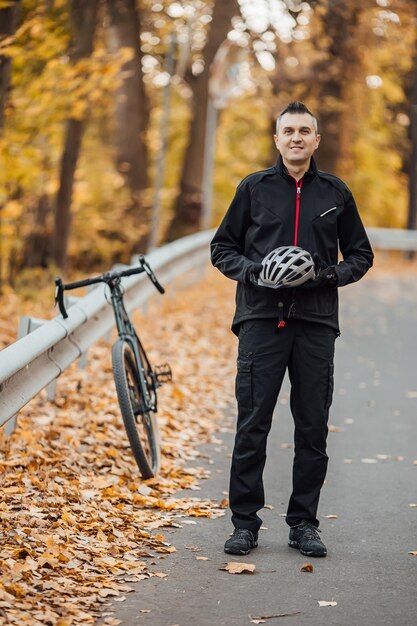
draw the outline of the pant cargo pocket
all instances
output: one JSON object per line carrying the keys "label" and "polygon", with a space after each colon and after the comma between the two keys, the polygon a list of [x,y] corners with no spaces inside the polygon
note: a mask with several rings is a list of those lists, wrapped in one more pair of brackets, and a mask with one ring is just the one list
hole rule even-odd
{"label": "pant cargo pocket", "polygon": [[248,359],[238,358],[237,363],[236,390],[236,396],[239,407],[251,409],[253,401],[252,396],[252,361]]}

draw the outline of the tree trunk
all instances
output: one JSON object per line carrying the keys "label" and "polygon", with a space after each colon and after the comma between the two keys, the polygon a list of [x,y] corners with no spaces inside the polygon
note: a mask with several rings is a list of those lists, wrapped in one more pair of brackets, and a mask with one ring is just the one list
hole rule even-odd
{"label": "tree trunk", "polygon": [[146,251],[149,231],[150,206],[143,193],[148,187],[148,155],[145,137],[149,117],[147,101],[142,72],[142,54],[140,46],[140,17],[134,0],[107,0],[107,7],[111,22],[111,26],[109,30],[109,45],[115,51],[127,47],[132,49],[134,54],[132,59],[124,64],[121,69],[123,80],[121,85],[116,94],[116,157],[118,169],[125,179],[129,187],[131,195],[131,204],[129,211],[133,218],[132,222],[137,232],[137,239],[136,248],[141,251]]}
{"label": "tree trunk", "polygon": [[43,193],[40,197],[36,205],[33,210],[33,226],[25,242],[24,257],[23,267],[47,267],[48,263],[48,247],[49,241],[47,225],[47,219],[50,212],[50,200],[48,194]]}
{"label": "tree trunk", "polygon": [[[4,114],[8,95],[11,70],[11,60],[9,56],[4,55],[0,55],[0,134],[4,126]],[[6,8],[0,9],[0,41],[14,34],[16,27],[18,12],[20,1],[16,0],[11,5]],[[0,209],[0,290],[6,277],[3,274],[3,264],[4,262],[2,250],[2,225],[1,206]]]}
{"label": "tree trunk", "polygon": [[202,210],[203,176],[207,106],[210,72],[210,66],[219,47],[226,38],[231,26],[230,22],[233,16],[239,14],[239,6],[237,0],[215,0],[212,19],[207,37],[207,41],[203,52],[204,70],[196,76],[189,75],[188,79],[193,93],[193,110],[188,143],[185,154],[180,183],[180,190],[174,205],[174,213],[165,238],[170,241],[197,231],[200,225]]}
{"label": "tree trunk", "polygon": [[328,0],[327,12],[324,17],[324,32],[329,41],[325,60],[316,66],[316,79],[319,86],[318,100],[320,108],[320,133],[324,136],[317,153],[317,159],[320,169],[331,172],[340,172],[340,161],[348,159],[347,147],[342,145],[343,118],[345,113],[346,102],[345,93],[355,72],[359,61],[357,48],[354,38],[360,12],[365,3],[361,3],[356,0],[352,3],[345,0]]}
{"label": "tree trunk", "polygon": [[[4,125],[4,112],[6,104],[10,80],[11,64],[11,60],[9,56],[4,55],[0,55],[0,129],[2,129]],[[20,3],[20,0],[15,0],[6,8],[0,9],[0,40],[14,34],[16,27],[18,11]]]}
{"label": "tree trunk", "polygon": [[[61,162],[60,183],[56,199],[55,212],[55,224],[53,246],[53,257],[59,268],[64,269],[66,263],[71,223],[71,208],[74,178],[84,129],[84,120],[69,118],[67,126],[63,154]],[[87,2],[80,0],[72,0],[71,11],[73,30],[73,49],[70,54],[73,61],[89,56],[92,51],[96,24],[98,0],[91,0]]]}

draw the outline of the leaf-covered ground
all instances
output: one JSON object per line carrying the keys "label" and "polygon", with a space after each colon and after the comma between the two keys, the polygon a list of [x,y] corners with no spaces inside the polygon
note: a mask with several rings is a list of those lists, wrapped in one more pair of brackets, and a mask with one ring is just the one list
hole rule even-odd
{"label": "leaf-covered ground", "polygon": [[[1,442],[0,465],[2,487],[0,498],[0,625],[63,626],[94,623],[101,605],[111,596],[121,596],[130,590],[130,583],[154,576],[165,577],[163,559],[176,548],[164,540],[163,527],[180,525],[187,516],[221,516],[227,503],[203,501],[198,498],[198,481],[208,474],[198,465],[199,445],[211,440],[225,408],[233,399],[234,352],[236,343],[231,333],[226,331],[233,313],[233,285],[211,270],[205,280],[191,287],[170,287],[166,297],[156,296],[146,312],[135,314],[135,320],[153,363],[169,361],[174,373],[174,383],[161,388],[159,399],[163,452],[162,472],[156,479],[141,481],[128,446],[116,398],[111,368],[110,344],[103,342],[90,350],[86,370],[74,365],[59,378],[55,402],[48,402],[44,391],[21,411],[14,436]],[[8,296],[2,303],[0,326],[0,346],[12,342],[15,328],[10,326],[21,306],[18,296]],[[106,623],[110,625],[120,623],[109,613]],[[35,305],[36,315],[42,316],[42,305]],[[51,316],[50,307],[43,305],[45,317]],[[178,493],[188,488],[187,496]]]}

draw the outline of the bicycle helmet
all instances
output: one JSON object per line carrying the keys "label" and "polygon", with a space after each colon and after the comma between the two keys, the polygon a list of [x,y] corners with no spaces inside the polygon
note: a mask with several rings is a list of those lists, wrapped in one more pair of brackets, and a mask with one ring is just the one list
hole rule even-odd
{"label": "bicycle helmet", "polygon": [[299,247],[293,246],[284,246],[275,249],[265,256],[262,262],[262,268],[259,278],[259,284],[265,286],[272,288],[287,287],[293,287],[298,286],[311,279],[315,279],[315,269],[313,260],[309,252]]}

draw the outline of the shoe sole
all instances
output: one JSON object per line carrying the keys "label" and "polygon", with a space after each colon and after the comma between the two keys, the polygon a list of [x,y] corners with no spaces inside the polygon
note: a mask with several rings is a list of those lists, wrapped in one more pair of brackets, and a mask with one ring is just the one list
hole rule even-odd
{"label": "shoe sole", "polygon": [[290,548],[298,549],[302,555],[312,557],[318,557],[318,558],[327,556],[327,549],[325,552],[321,553],[308,552],[300,548],[298,542],[293,541],[295,542],[290,541],[288,544]]}
{"label": "shoe sole", "polygon": [[252,549],[256,548],[258,545],[258,543],[255,543],[251,548],[245,551],[246,550],[241,550],[239,551],[231,549],[224,548],[224,552],[228,554],[237,555],[248,555]]}

